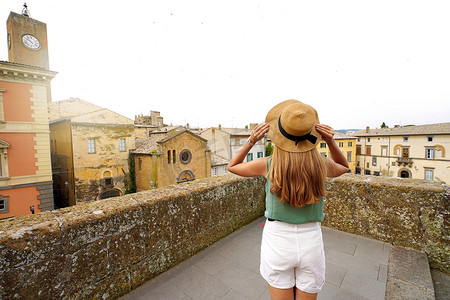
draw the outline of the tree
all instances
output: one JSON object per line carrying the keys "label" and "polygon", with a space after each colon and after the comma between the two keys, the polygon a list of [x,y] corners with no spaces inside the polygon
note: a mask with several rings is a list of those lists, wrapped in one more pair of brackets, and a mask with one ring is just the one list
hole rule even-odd
{"label": "tree", "polygon": [[381,125],[381,128],[386,128],[386,125],[384,121]]}
{"label": "tree", "polygon": [[266,157],[270,156],[272,155],[274,146],[270,143],[266,145],[265,150]]}

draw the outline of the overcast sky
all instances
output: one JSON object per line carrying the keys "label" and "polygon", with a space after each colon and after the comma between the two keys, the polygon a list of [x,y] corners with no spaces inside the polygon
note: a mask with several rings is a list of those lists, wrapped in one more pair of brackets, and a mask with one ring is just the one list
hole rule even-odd
{"label": "overcast sky", "polygon": [[[332,125],[335,129],[377,127],[384,121],[388,126],[450,122],[450,1],[368,1],[232,0],[222,1],[206,0],[156,1],[28,0],[28,5],[32,18],[46,23],[48,31],[50,69],[59,73],[52,82],[53,101],[77,97],[134,119],[135,114],[149,114],[150,110],[160,111],[166,123],[206,127],[218,125],[240,127],[253,122],[263,122],[268,110],[282,100],[297,99],[316,107],[321,122]],[[0,60],[8,61],[6,23],[10,11],[21,13],[23,0],[0,0],[0,19],[4,20],[0,30]]]}

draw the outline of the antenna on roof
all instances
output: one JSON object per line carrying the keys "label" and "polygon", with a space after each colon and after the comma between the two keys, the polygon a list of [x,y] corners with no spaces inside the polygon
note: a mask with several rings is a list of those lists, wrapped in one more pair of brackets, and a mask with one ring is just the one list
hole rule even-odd
{"label": "antenna on roof", "polygon": [[24,8],[22,10],[22,15],[27,16],[25,17],[30,17],[30,11],[29,11],[26,3],[24,0],[24,4],[23,6]]}

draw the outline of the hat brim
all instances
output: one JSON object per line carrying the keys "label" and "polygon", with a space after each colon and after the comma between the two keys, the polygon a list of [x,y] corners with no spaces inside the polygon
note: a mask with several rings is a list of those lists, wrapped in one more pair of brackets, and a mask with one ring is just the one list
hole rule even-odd
{"label": "hat brim", "polygon": [[317,137],[315,143],[313,143],[308,140],[302,141],[297,143],[294,141],[288,139],[281,134],[278,125],[278,121],[283,111],[285,111],[287,107],[295,103],[302,103],[297,100],[286,100],[274,106],[268,113],[266,117],[265,122],[269,124],[269,130],[267,134],[268,136],[275,145],[283,150],[290,152],[306,152],[311,150],[315,148],[321,139],[321,134],[316,131],[315,126],[316,124],[320,124],[319,119],[316,112],[316,122],[311,130],[310,135]]}

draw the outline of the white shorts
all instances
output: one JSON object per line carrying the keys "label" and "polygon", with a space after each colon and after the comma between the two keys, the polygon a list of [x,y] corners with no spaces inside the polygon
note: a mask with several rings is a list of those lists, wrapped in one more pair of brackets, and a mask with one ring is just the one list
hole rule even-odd
{"label": "white shorts", "polygon": [[287,289],[295,286],[302,291],[309,293],[316,293],[320,291],[325,281],[325,258],[321,228],[320,222],[314,222],[302,224],[291,224],[278,221],[269,221],[267,220],[265,224],[262,238],[260,272],[263,278],[273,287],[281,289]]}

